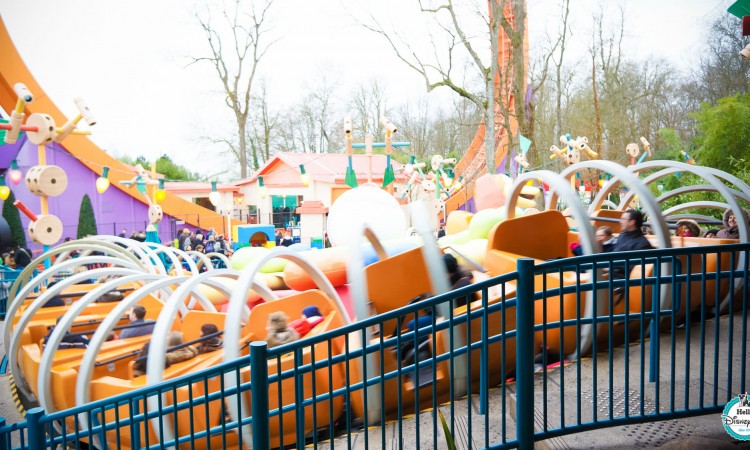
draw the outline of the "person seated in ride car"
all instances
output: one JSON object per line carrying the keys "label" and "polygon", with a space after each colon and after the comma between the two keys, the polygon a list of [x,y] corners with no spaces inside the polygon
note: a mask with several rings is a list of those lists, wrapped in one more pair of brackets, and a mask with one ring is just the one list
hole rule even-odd
{"label": "person seated in ride car", "polygon": [[313,328],[324,320],[324,318],[317,306],[312,305],[304,308],[300,319],[295,320],[289,323],[290,328],[294,329],[300,337],[303,337],[310,332]]}

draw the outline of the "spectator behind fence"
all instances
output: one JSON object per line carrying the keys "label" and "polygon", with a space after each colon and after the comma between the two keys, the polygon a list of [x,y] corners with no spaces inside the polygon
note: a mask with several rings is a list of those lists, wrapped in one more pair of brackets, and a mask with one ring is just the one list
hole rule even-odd
{"label": "spectator behind fence", "polygon": [[267,332],[266,340],[269,348],[270,348],[295,341],[299,339],[298,333],[294,330],[289,328],[288,323],[288,316],[282,312],[274,312],[268,315]]}
{"label": "spectator behind fence", "polygon": [[146,342],[143,346],[138,355],[135,361],[133,368],[133,373],[135,377],[141,376],[146,374],[147,369],[148,355],[150,344],[150,342]]}
{"label": "spectator behind fence", "polygon": [[[612,248],[612,252],[620,252],[640,250],[646,250],[654,248],[646,238],[641,229],[643,222],[643,215],[639,210],[629,209],[622,213],[620,220],[621,232]],[[620,279],[625,278],[625,268],[621,266],[617,266],[613,268],[612,275],[613,279]]]}
{"label": "spectator behind fence", "polygon": [[595,236],[596,240],[601,247],[602,253],[611,252],[617,239],[613,235],[612,229],[608,226],[601,226],[596,229]]}
{"label": "spectator behind fence", "polygon": [[198,350],[190,345],[182,346],[184,343],[183,333],[178,331],[174,331],[169,335],[168,348],[174,348],[165,354],[166,367],[170,367],[171,365],[191,359],[198,355]]}
{"label": "spectator behind fence", "polygon": [[[124,294],[118,290],[114,289],[105,293],[96,300],[96,303],[103,303],[116,302],[120,301],[124,298]],[[114,279],[121,278],[118,276],[104,276],[99,279],[98,283],[102,284]]]}
{"label": "spectator behind fence", "polygon": [[10,253],[4,253],[2,254],[3,264],[8,268],[14,270],[16,269],[16,265],[15,261],[11,255]]}
{"label": "spectator behind fence", "polygon": [[19,244],[17,244],[15,249],[13,253],[14,253],[14,258],[17,269],[21,270],[31,263],[31,251],[28,249],[23,247]]}
{"label": "spectator behind fence", "polygon": [[[219,350],[223,347],[223,341],[217,334],[216,336],[202,341],[198,348],[198,352],[202,354],[211,352]],[[201,337],[215,334],[219,332],[218,327],[214,324],[210,323],[206,323],[201,326]]]}
{"label": "spectator behind fence", "polygon": [[718,229],[709,229],[705,231],[704,238],[717,238],[717,235],[719,231]]}
{"label": "spectator behind fence", "polygon": [[[87,346],[89,343],[89,339],[84,335],[76,333],[74,335],[71,331],[67,331],[63,337],[61,341],[62,344],[68,344],[80,346]],[[54,331],[56,326],[58,326],[62,318],[62,315],[56,319],[56,323],[54,327],[49,327],[49,330],[47,334],[43,339],[43,343],[46,344],[53,331]]]}
{"label": "spectator behind fence", "polygon": [[[607,226],[601,226],[596,229],[595,236],[596,241],[599,246],[601,252],[610,252],[616,240],[613,236],[613,233],[611,228]],[[579,242],[574,242],[569,245],[573,256],[579,256],[583,255],[583,249]]]}
{"label": "spectator behind fence", "polygon": [[123,330],[120,334],[120,339],[123,339],[140,336],[144,336],[152,334],[155,323],[153,320],[145,321],[146,309],[143,305],[136,305],[129,311],[130,327]]}
{"label": "spectator behind fence", "polygon": [[[473,282],[473,276],[470,270],[458,263],[457,259],[451,254],[445,253],[443,258],[451,290],[455,290],[467,286]],[[469,301],[468,296],[465,296],[454,299],[454,307],[458,307],[466,305]]]}
{"label": "spectator behind fence", "polygon": [[[78,266],[73,270],[72,274],[74,275],[83,273],[87,272],[88,268],[84,265],[80,265],[82,266]],[[78,282],[78,284],[92,284],[93,280],[90,278],[86,278]]]}
{"label": "spectator behind fence", "polygon": [[696,221],[691,219],[680,219],[676,224],[677,228],[676,232],[676,236],[681,237],[699,237],[701,234],[700,227]]}
{"label": "spectator behind fence", "polygon": [[[65,301],[58,296],[55,296],[51,298],[42,306],[42,308],[53,307],[65,306]],[[48,290],[57,284],[57,280],[49,283],[46,289]],[[59,317],[58,320],[59,322]]]}
{"label": "spectator behind fence", "polygon": [[316,326],[324,320],[324,319],[318,307],[312,305],[304,308],[300,319],[295,320],[289,323],[290,328],[297,332],[300,338],[305,336],[307,334]]}
{"label": "spectator behind fence", "polygon": [[[739,231],[737,218],[735,217],[734,213],[731,209],[727,209],[723,215],[723,221],[726,228],[720,230],[717,234],[717,238],[728,239],[739,239]],[[750,214],[747,213],[749,212],[742,207],[742,210],[745,221],[746,224],[750,225]]]}

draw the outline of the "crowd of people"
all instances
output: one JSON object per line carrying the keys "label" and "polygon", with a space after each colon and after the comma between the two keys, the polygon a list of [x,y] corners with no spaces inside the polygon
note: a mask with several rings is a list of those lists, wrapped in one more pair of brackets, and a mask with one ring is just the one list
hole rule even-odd
{"label": "crowd of people", "polygon": [[230,255],[230,246],[223,234],[216,233],[213,227],[204,234],[202,230],[198,229],[192,232],[186,227],[177,239],[177,247],[184,251],[196,251],[202,253],[218,253],[226,255]]}
{"label": "crowd of people", "polygon": [[[644,226],[644,217],[641,211],[633,209],[628,209],[620,216],[620,234],[615,237],[612,228],[608,226],[601,226],[596,229],[595,237],[601,252],[614,252],[653,249],[653,247],[646,237],[644,231],[649,232],[648,228]],[[674,226],[676,237],[697,237],[727,239],[739,239],[739,230],[736,218],[732,210],[728,208],[723,215],[723,221],[724,227],[720,229],[708,229],[702,233],[699,223],[692,219],[679,219]],[[572,253],[576,256],[582,255],[582,247],[577,243],[572,243],[571,248]],[[750,214],[743,208],[743,213],[746,222],[750,227]]]}
{"label": "crowd of people", "polygon": [[7,247],[1,256],[2,258],[2,264],[6,267],[15,270],[22,270],[32,262],[32,251],[18,244],[14,247]]}

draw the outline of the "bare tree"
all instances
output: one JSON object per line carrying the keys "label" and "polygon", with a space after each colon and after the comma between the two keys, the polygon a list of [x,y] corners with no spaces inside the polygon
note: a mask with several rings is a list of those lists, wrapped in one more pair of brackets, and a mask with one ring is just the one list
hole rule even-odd
{"label": "bare tree", "polygon": [[251,91],[259,63],[274,42],[265,43],[267,14],[273,4],[273,0],[266,0],[262,2],[243,2],[235,0],[221,10],[217,20],[210,10],[205,16],[196,15],[198,21],[205,34],[210,51],[208,56],[194,57],[193,63],[204,61],[209,62],[215,69],[223,88],[225,103],[233,112],[237,128],[236,138],[238,142],[236,147],[230,144],[234,139],[225,139],[233,154],[237,155],[242,179],[247,177],[248,154],[247,147],[247,125],[251,103]]}
{"label": "bare tree", "polygon": [[355,125],[354,134],[361,134],[362,139],[367,133],[376,136],[383,135],[384,131],[380,122],[380,118],[383,114],[387,115],[386,94],[386,90],[381,80],[372,77],[368,82],[363,83],[356,87],[351,96],[350,107],[354,112],[352,119]]}
{"label": "bare tree", "polygon": [[[494,129],[495,119],[493,103],[494,93],[494,69],[497,56],[497,44],[493,44],[489,57],[483,58],[476,46],[468,36],[459,20],[457,12],[452,0],[446,0],[443,4],[433,7],[427,6],[425,1],[419,0],[420,12],[432,15],[444,35],[444,39],[431,36],[433,55],[419,55],[406,39],[399,38],[397,32],[389,32],[375,17],[371,17],[372,24],[363,24],[366,28],[384,37],[390,45],[399,59],[423,77],[427,93],[439,87],[446,87],[474,104],[483,114],[485,123],[493,131],[485,133],[485,147],[488,158],[487,167],[494,167],[492,157],[495,146],[495,136]],[[472,68],[481,80],[481,90],[476,90],[455,81],[455,69],[462,57],[467,55],[472,63]],[[497,35],[497,22],[486,21],[488,25],[496,26],[495,30],[488,29],[490,40]],[[439,48],[444,48],[445,54],[440,54]],[[439,46],[435,42],[445,43]]]}
{"label": "bare tree", "polygon": [[277,130],[277,146],[279,150],[289,152],[318,153],[326,153],[332,148],[343,148],[343,139],[338,131],[341,122],[337,110],[339,106],[335,100],[337,96],[337,83],[325,75],[311,77],[316,80],[315,84],[306,86],[306,95],[284,115],[282,121],[284,125]]}
{"label": "bare tree", "polygon": [[707,39],[708,47],[701,57],[700,64],[693,73],[693,82],[686,86],[693,98],[697,109],[700,103],[705,101],[714,103],[720,98],[746,92],[748,91],[748,77],[750,77],[750,63],[742,58],[737,53],[747,44],[747,40],[741,36],[741,22],[735,17],[722,11],[718,18],[712,23]]}
{"label": "bare tree", "polygon": [[269,160],[271,155],[271,149],[274,138],[274,133],[279,121],[279,114],[270,110],[269,105],[266,85],[262,82],[259,96],[251,95],[251,104],[253,108],[250,112],[249,128],[247,141],[249,145],[249,155],[252,160],[252,166],[254,170],[258,169],[261,163]]}

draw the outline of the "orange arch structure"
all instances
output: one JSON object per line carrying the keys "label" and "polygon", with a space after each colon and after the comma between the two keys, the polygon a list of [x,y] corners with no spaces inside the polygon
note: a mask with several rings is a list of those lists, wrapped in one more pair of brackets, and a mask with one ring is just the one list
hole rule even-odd
{"label": "orange arch structure", "polygon": [[[485,172],[486,158],[485,140],[486,125],[484,120],[480,125],[467,151],[455,167],[455,172],[463,176],[463,187],[457,191],[445,201],[445,215],[460,208],[468,203],[474,197],[474,180]],[[512,54],[512,44],[509,36],[503,32],[501,26],[498,38],[498,65],[500,72],[495,75],[494,84],[496,101],[503,101],[504,106],[511,114],[510,122],[511,132],[515,134],[518,128],[517,121],[511,116],[515,113],[514,106],[514,95],[511,89],[513,81],[509,76],[507,70]],[[506,129],[502,127],[495,131],[495,139],[494,160],[496,165],[508,155],[508,142]],[[511,23],[515,22],[511,2],[506,2],[503,14]],[[499,105],[495,102],[495,123],[502,123],[504,119],[502,111]],[[528,49],[524,47],[524,66],[528,68]],[[528,27],[524,27],[526,35],[524,41],[528,43]]]}
{"label": "orange arch structure", "polygon": [[[25,112],[27,116],[34,113],[45,113],[60,121],[65,116],[44,92],[25,64],[12,41],[4,22],[0,19],[0,88],[0,105],[7,111],[11,111],[15,106],[17,97],[13,89],[14,83],[23,82],[35,95],[34,103],[26,105]],[[111,186],[124,192],[142,203],[146,203],[134,186],[128,187],[118,182],[131,179],[128,175],[129,167],[112,157],[84,136],[71,135],[60,145],[68,152],[93,172],[100,175],[104,166],[116,169],[109,172]],[[207,229],[211,227],[220,230],[225,226],[224,217],[214,211],[200,206],[167,192],[166,198],[160,204],[164,213],[176,219],[184,221],[189,224]],[[242,223],[232,219],[232,226]]]}

